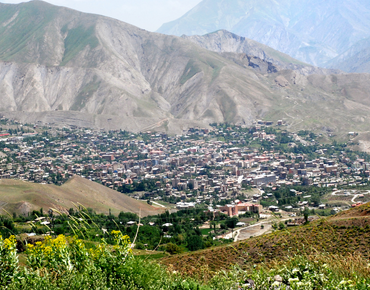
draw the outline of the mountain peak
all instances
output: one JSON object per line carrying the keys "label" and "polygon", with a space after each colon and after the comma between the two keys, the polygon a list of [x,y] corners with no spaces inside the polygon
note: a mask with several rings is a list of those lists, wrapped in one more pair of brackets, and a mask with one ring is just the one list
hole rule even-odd
{"label": "mountain peak", "polygon": [[343,53],[359,41],[370,36],[370,2],[361,0],[325,1],[313,0],[292,1],[294,0],[274,1],[269,0],[259,1],[250,0],[246,1],[232,0],[228,1],[218,0],[204,0],[182,17],[164,25],[157,31],[164,34],[179,35],[204,35],[208,33],[224,29],[264,44],[304,62],[316,65],[323,65],[330,60]]}

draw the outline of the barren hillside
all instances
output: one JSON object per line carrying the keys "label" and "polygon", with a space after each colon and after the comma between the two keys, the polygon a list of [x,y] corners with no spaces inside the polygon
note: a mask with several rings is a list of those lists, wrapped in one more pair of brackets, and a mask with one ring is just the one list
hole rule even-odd
{"label": "barren hillside", "polygon": [[[45,213],[49,208],[55,208],[61,210],[67,210],[74,207],[78,204],[82,205],[87,208],[91,208],[100,213],[108,214],[110,209],[113,214],[118,215],[121,211],[139,214],[141,211],[141,216],[154,215],[161,213],[163,209],[153,207],[144,202],[138,201],[126,195],[108,188],[99,184],[77,176],[73,176],[68,182],[61,186],[37,184],[16,180],[8,180],[4,179],[0,180],[0,209],[4,209],[10,213],[25,214],[33,210],[38,210],[42,207]],[[2,210],[0,210],[2,215],[6,213]]]}

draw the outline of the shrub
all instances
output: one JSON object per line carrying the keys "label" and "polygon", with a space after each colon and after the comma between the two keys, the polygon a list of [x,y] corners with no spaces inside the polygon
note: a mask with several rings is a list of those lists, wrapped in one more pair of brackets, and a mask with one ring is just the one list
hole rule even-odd
{"label": "shrub", "polygon": [[181,246],[180,248],[178,245],[172,243],[168,243],[166,246],[166,251],[172,255],[174,254],[178,254],[182,252]]}

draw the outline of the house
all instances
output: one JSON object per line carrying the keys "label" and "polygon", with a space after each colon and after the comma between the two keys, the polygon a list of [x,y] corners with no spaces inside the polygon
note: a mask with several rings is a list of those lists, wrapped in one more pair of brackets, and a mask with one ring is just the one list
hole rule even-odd
{"label": "house", "polygon": [[273,212],[278,212],[279,211],[279,207],[275,206],[269,206],[269,210]]}
{"label": "house", "polygon": [[166,223],[161,226],[163,227],[169,227],[174,225],[171,223]]}

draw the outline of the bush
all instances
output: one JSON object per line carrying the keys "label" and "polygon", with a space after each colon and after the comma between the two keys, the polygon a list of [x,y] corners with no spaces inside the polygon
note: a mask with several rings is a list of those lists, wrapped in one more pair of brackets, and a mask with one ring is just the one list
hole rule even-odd
{"label": "bush", "polygon": [[178,254],[182,252],[181,246],[180,248],[178,245],[172,243],[168,243],[166,246],[166,252],[170,253],[171,255],[176,254]]}

